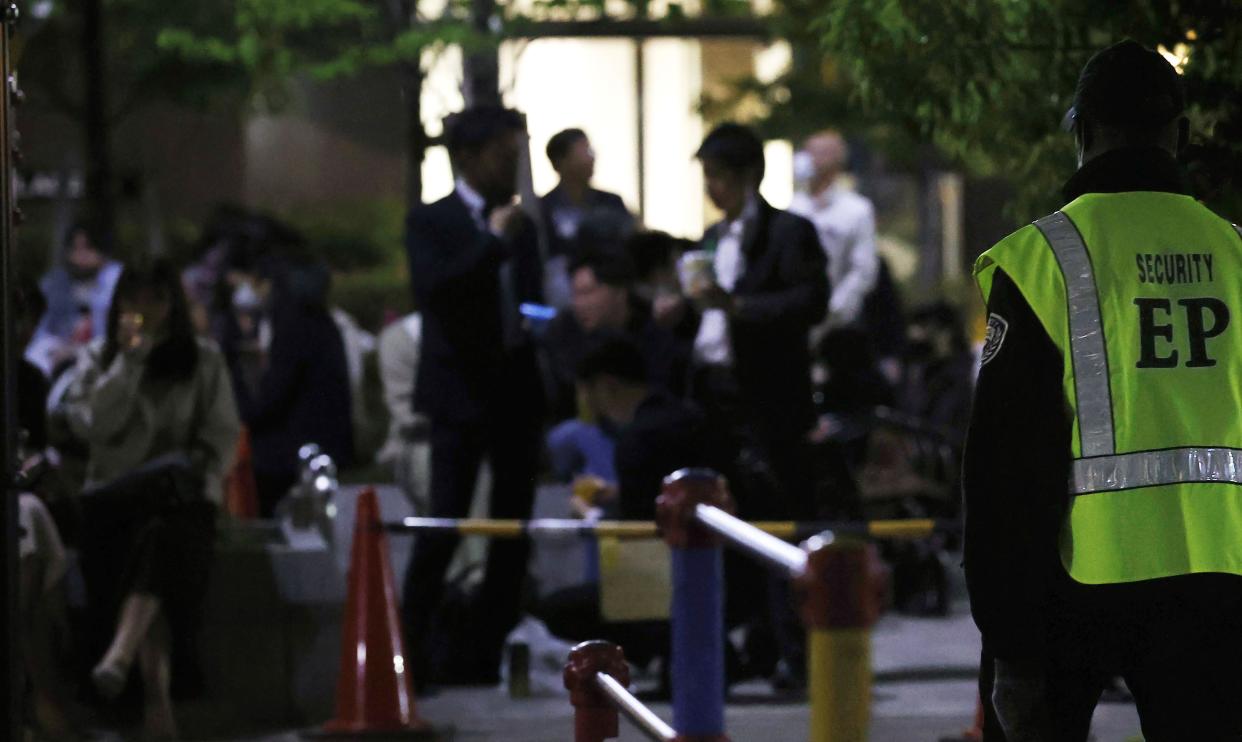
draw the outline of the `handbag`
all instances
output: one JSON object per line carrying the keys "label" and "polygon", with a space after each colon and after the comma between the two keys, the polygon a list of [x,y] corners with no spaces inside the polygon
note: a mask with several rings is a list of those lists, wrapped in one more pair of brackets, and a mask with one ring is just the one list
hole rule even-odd
{"label": "handbag", "polygon": [[186,454],[177,452],[155,458],[116,478],[84,489],[82,495],[83,508],[89,512],[103,507],[114,512],[152,514],[178,508],[192,502],[202,500],[204,496],[204,481],[195,470]]}

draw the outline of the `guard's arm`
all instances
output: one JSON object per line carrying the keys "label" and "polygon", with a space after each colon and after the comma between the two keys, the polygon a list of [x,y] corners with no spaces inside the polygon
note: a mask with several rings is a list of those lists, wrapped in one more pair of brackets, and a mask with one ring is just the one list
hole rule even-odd
{"label": "guard's arm", "polygon": [[1070,425],[1062,387],[1062,361],[1059,352],[1011,279],[998,269],[988,305],[990,340],[984,351],[966,445],[964,464],[965,532],[964,559],[972,613],[988,647],[1001,659],[1017,660],[1038,655],[1044,643],[1048,593],[1059,565],[1055,540],[1065,507],[1070,455]]}

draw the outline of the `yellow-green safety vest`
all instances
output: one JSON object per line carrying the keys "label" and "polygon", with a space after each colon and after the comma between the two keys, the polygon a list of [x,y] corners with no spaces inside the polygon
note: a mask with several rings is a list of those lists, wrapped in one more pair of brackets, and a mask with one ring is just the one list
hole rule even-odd
{"label": "yellow-green safety vest", "polygon": [[[1160,191],[1085,195],[1004,239],[977,260],[974,271],[986,304],[997,269],[1009,275],[1063,356],[1063,392],[1073,419],[1070,506],[1059,537],[1061,561],[1074,580],[1090,584],[1118,583],[1203,572],[1242,573],[1242,228],[1229,224],[1190,197]],[[989,317],[990,343],[1004,342],[1005,318]]]}

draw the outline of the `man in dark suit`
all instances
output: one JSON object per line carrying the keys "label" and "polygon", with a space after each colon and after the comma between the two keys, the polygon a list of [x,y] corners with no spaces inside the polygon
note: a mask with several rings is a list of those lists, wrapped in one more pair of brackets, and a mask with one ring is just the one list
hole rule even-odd
{"label": "man in dark suit", "polygon": [[[738,432],[743,450],[749,452],[751,476],[737,488],[740,514],[751,519],[802,519],[812,516],[812,481],[806,436],[815,423],[808,344],[808,330],[824,317],[828,294],[824,254],[812,223],[800,217],[772,207],[757,194],[764,172],[763,144],[756,134],[744,126],[727,122],[708,134],[696,155],[703,165],[707,195],[726,216],[706,232],[700,248],[710,256],[710,276],[690,296],[703,312],[694,344],[695,395],[718,424]],[[774,626],[788,672],[797,678],[802,670],[800,632],[789,611],[785,585],[771,585]]]}
{"label": "man in dark suit", "polygon": [[[458,176],[454,192],[438,202],[412,209],[407,219],[407,247],[414,298],[423,315],[423,347],[414,402],[415,410],[429,417],[431,428],[431,516],[464,517],[468,512],[481,460],[486,456],[492,468],[491,516],[501,518],[529,517],[537,471],[542,395],[534,348],[521,322],[519,303],[541,301],[541,269],[536,229],[514,202],[520,147],[524,145],[524,123],[518,113],[498,107],[477,107],[458,113],[446,124],[446,142]],[[496,682],[504,637],[518,618],[520,592],[527,565],[528,547],[524,541],[496,541],[490,545],[485,577],[474,615],[478,625],[470,627],[472,656],[456,656],[431,672],[442,681]],[[416,540],[404,588],[404,616],[417,682],[425,682],[431,650],[445,643],[427,640],[430,621],[441,596],[445,572],[459,539],[455,535],[423,534]]]}
{"label": "man in dark suit", "polygon": [[581,246],[592,247],[599,242],[614,243],[625,239],[633,229],[633,219],[620,196],[594,188],[591,184],[595,167],[595,154],[586,135],[581,129],[571,128],[558,133],[549,140],[546,149],[547,156],[560,178],[559,184],[540,199],[540,213],[548,251],[548,261],[545,272],[546,302],[561,309],[570,305],[572,291],[567,265]]}
{"label": "man in dark suit", "polygon": [[571,253],[580,228],[585,221],[602,218],[608,221],[615,221],[618,227],[628,230],[632,222],[632,218],[620,196],[594,188],[591,184],[595,167],[595,153],[585,132],[577,127],[559,132],[549,139],[546,149],[547,157],[560,178],[559,184],[540,199],[540,207],[547,230],[550,255],[554,257]]}

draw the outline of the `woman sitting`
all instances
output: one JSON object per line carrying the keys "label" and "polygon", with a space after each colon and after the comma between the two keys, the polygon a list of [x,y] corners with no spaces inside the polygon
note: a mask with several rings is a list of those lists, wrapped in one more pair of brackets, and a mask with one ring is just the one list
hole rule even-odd
{"label": "woman sitting", "polygon": [[114,616],[117,620],[105,653],[92,672],[94,686],[105,699],[115,698],[125,688],[132,663],[137,659],[144,689],[144,731],[149,738],[176,737],[171,701],[172,667],[191,649],[208,577],[222,478],[231,462],[240,428],[226,364],[213,345],[195,336],[178,272],[168,262],[158,261],[126,268],[118,283],[107,320],[107,334],[82,350],[62,398],[52,402],[53,423],[88,446],[86,491],[83,496],[82,567],[91,603],[100,609],[98,624],[111,628]]}

